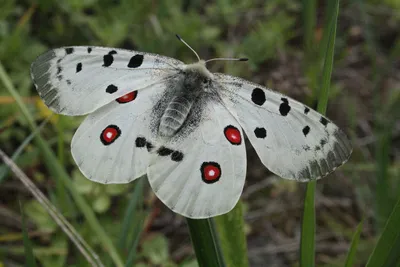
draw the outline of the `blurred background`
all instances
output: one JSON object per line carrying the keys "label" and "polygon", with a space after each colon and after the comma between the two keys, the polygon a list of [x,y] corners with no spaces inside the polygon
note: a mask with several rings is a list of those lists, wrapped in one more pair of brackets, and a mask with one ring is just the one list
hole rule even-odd
{"label": "blurred background", "polygon": [[[174,37],[177,32],[204,59],[216,57],[249,57],[249,62],[211,62],[208,69],[242,77],[288,95],[315,108],[321,70],[322,25],[326,22],[326,6],[330,1],[316,1],[315,9],[298,0],[214,0],[145,1],[139,0],[97,0],[43,1],[0,0],[0,148],[15,159],[16,163],[51,200],[110,267],[111,261],[99,235],[94,231],[88,215],[94,213],[109,239],[115,244],[124,259],[134,250],[134,266],[197,266],[184,218],[171,212],[148,189],[147,180],[124,185],[101,185],[85,179],[75,165],[70,154],[71,138],[83,118],[54,115],[45,121],[51,113],[38,97],[30,78],[30,64],[40,54],[51,48],[74,45],[110,46],[162,54],[189,63],[197,61],[194,54]],[[365,218],[356,266],[364,265],[400,192],[400,0],[354,0],[340,2],[334,65],[327,116],[343,129],[352,141],[355,150],[349,162],[328,177],[318,181],[316,197],[316,266],[342,266],[355,228]],[[275,177],[261,163],[248,141],[247,181],[242,197],[245,207],[245,218],[250,266],[298,266],[300,231],[305,185]],[[24,266],[21,205],[38,262],[43,266],[87,266],[86,261],[30,193],[4,166],[0,164],[0,266]],[[75,203],[77,194],[89,203],[90,212]],[[75,186],[73,190],[64,186],[64,177]]]}

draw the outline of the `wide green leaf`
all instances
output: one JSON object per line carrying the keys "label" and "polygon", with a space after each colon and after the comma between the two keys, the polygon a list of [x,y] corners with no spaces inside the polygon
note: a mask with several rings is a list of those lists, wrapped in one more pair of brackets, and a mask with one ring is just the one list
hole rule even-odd
{"label": "wide green leaf", "polygon": [[203,219],[193,219],[187,218],[187,223],[189,227],[190,234],[193,246],[195,251],[199,266],[202,267],[207,267],[211,266],[216,267],[224,267],[225,264],[215,227],[214,223],[213,218]]}
{"label": "wide green leaf", "polygon": [[249,265],[247,253],[247,247],[246,238],[244,230],[243,208],[240,200],[232,211],[224,215],[215,217],[215,222],[217,227],[218,233],[220,240],[221,246],[227,266],[244,267],[248,267]]}

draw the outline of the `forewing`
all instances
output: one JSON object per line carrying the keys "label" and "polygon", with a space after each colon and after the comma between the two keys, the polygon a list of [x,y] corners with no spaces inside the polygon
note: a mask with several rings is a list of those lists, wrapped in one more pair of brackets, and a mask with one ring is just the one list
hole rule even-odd
{"label": "forewing", "polygon": [[159,84],[151,88],[130,93],[123,98],[116,100],[97,110],[89,115],[80,126],[73,137],[71,146],[72,156],[82,172],[88,179],[102,183],[127,183],[145,174],[149,161],[149,154],[147,149],[148,143],[152,136],[151,129],[151,123],[149,115],[152,111],[153,106],[160,99],[167,85]]}
{"label": "forewing", "polygon": [[154,54],[127,50],[101,47],[82,47],[77,46],[53,49],[41,55],[31,65],[31,76],[39,94],[47,105],[55,112],[67,115],[82,115],[87,114],[112,101],[132,91],[140,90],[161,82],[177,72],[183,63],[174,59]]}
{"label": "forewing", "polygon": [[244,185],[246,166],[246,155],[242,131],[238,122],[220,102],[216,101],[209,102],[205,101],[198,124],[190,118],[194,125],[190,132],[185,134],[177,134],[173,139],[165,142],[155,150],[148,171],[148,177],[151,186],[160,200],[172,210],[184,216],[192,218],[206,218],[228,212],[235,206],[241,194]]}
{"label": "forewing", "polygon": [[317,112],[297,101],[261,86],[236,77],[222,74],[214,74],[216,80],[221,86],[220,94],[226,106],[237,118],[264,165],[276,174],[284,178],[302,181],[308,181],[312,179],[318,179],[327,175],[348,160],[352,151],[351,145],[345,134],[333,123]]}

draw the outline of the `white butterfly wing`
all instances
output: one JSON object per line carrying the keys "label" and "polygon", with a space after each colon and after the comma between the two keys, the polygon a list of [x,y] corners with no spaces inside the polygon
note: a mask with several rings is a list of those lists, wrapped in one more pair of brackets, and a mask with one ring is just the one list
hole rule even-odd
{"label": "white butterfly wing", "polygon": [[201,116],[201,120],[198,125],[189,125],[185,130],[191,132],[186,135],[178,135],[165,143],[160,147],[155,152],[148,168],[148,179],[153,190],[161,201],[174,211],[184,216],[192,218],[207,218],[228,212],[235,206],[241,194],[244,185],[246,166],[246,154],[242,131],[237,121],[219,101],[205,101]]}
{"label": "white butterfly wing", "polygon": [[284,178],[305,181],[316,179],[326,176],[348,160],[352,151],[351,145],[345,134],[333,123],[317,112],[297,101],[261,86],[239,78],[222,74],[214,74],[217,82],[223,86],[219,92],[227,108],[233,112],[241,125],[264,165],[276,174]]}
{"label": "white butterfly wing", "polygon": [[149,161],[149,154],[147,150],[148,142],[151,136],[151,120],[149,116],[155,103],[159,100],[166,88],[166,84],[158,84],[149,89],[132,92],[104,106],[87,116],[76,132],[72,140],[71,149],[73,157],[82,172],[88,179],[102,183],[127,183],[145,174]]}
{"label": "white butterfly wing", "polygon": [[178,70],[184,64],[177,60],[155,54],[127,50],[102,47],[82,47],[76,46],[53,49],[41,55],[32,63],[31,70],[32,78],[39,94],[47,105],[55,112],[67,115],[85,115],[114,100],[132,91],[144,89],[162,81]]}

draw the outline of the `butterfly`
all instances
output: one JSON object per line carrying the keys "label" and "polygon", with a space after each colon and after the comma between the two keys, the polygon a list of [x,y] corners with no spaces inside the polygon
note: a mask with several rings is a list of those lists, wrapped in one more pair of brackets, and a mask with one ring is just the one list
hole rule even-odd
{"label": "butterfly", "polygon": [[211,73],[206,67],[206,61],[200,59],[195,51],[179,36],[177,37],[195,53],[199,61],[192,64],[185,64],[178,60],[156,54],[95,46],[75,46],[53,49],[39,56],[31,65],[31,76],[38,93],[48,107],[56,113],[72,116],[88,115],[74,134],[71,145],[72,156],[80,170],[88,179],[101,183],[128,183],[146,174],[153,190],[159,199],[173,211],[189,218],[207,218],[229,212],[238,201],[243,189],[246,173],[246,154],[243,130],[262,162],[270,171],[284,178],[300,181],[310,181],[326,176],[348,160],[353,149],[344,132],[328,119],[312,109],[297,101],[259,85],[240,78],[218,73]]}

